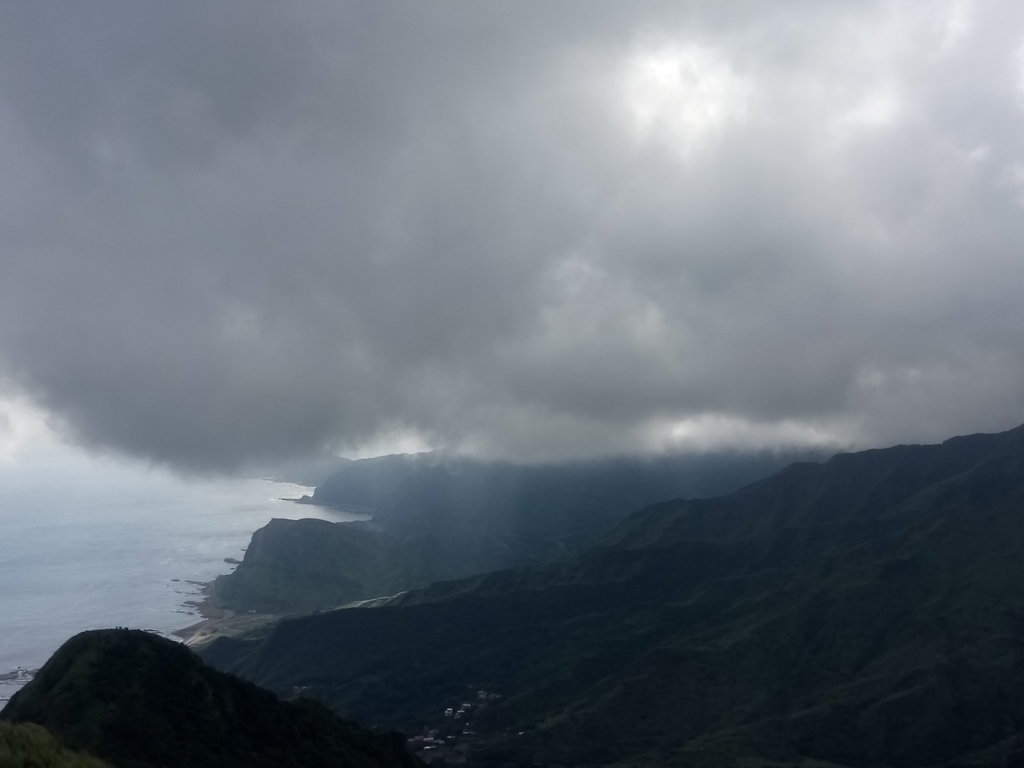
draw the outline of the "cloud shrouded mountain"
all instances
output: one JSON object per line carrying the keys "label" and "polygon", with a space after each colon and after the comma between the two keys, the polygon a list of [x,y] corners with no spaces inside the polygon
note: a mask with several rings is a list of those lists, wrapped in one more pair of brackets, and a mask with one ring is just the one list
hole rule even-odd
{"label": "cloud shrouded mountain", "polygon": [[405,436],[493,457],[548,459],[668,448],[823,443],[876,444],[1012,426],[1024,417],[1024,9],[1016,3],[612,3],[277,3],[234,0],[220,3],[40,2],[0,10],[0,379],[11,394],[26,393],[80,441],[187,467],[230,468],[249,461]]}

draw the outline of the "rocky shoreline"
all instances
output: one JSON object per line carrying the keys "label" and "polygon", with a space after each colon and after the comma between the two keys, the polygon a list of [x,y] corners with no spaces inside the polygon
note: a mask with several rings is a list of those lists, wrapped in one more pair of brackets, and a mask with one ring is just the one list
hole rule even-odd
{"label": "rocky shoreline", "polygon": [[183,644],[194,649],[200,648],[222,636],[230,637],[252,632],[283,617],[279,615],[249,613],[239,614],[232,610],[223,608],[217,604],[213,597],[213,581],[200,586],[200,599],[186,601],[184,605],[192,609],[202,617],[201,621],[170,633],[181,640]]}
{"label": "rocky shoreline", "polygon": [[0,702],[5,704],[16,692],[33,679],[39,669],[29,669],[18,667],[13,670],[5,672],[0,672]]}

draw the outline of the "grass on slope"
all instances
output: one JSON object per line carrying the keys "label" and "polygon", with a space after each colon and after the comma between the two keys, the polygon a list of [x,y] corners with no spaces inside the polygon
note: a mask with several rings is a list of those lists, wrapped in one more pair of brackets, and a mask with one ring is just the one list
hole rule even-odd
{"label": "grass on slope", "polygon": [[108,764],[92,756],[69,749],[60,743],[43,727],[32,724],[13,724],[0,722],[0,765],[4,768],[109,768]]}

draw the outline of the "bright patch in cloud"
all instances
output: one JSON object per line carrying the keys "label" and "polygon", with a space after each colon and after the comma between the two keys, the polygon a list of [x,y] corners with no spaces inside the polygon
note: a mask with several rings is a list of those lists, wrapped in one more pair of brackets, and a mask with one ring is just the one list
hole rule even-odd
{"label": "bright patch in cloud", "polygon": [[902,103],[894,87],[882,87],[865,95],[855,106],[844,115],[842,120],[844,127],[863,130],[875,130],[885,128],[896,123],[900,115]]}
{"label": "bright patch in cloud", "polygon": [[639,140],[664,143],[686,159],[704,147],[732,121],[743,116],[747,110],[749,86],[745,79],[736,74],[726,60],[710,48],[688,44],[668,46],[640,53],[628,59],[622,80],[625,102]]}
{"label": "bright patch in cloud", "polygon": [[773,450],[794,447],[806,447],[827,448],[839,450],[857,444],[861,437],[849,423],[815,423],[797,420],[784,420],[776,422],[757,422],[741,417],[715,413],[709,413],[672,420],[657,421],[648,426],[644,442],[651,451],[709,451],[740,448],[755,450]]}
{"label": "bright patch in cloud", "polygon": [[430,451],[435,448],[425,436],[413,429],[393,427],[382,430],[369,441],[338,452],[342,457],[354,460],[399,454],[410,454]]}
{"label": "bright patch in cloud", "polygon": [[14,462],[31,452],[54,449],[60,442],[45,413],[22,397],[0,397],[0,462]]}
{"label": "bright patch in cloud", "polygon": [[975,7],[973,0],[956,0],[949,8],[942,25],[941,50],[943,54],[947,54],[969,35],[974,25]]}

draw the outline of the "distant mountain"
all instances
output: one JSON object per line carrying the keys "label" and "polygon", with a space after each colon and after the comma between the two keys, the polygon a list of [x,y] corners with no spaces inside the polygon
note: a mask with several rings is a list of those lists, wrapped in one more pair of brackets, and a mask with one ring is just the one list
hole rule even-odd
{"label": "distant mountain", "polygon": [[218,606],[236,611],[274,614],[307,612],[423,587],[437,581],[456,579],[501,569],[540,566],[583,548],[631,513],[655,501],[682,496],[704,496],[736,488],[782,467],[787,458],[814,454],[722,454],[610,460],[531,466],[484,462],[434,453],[385,457],[344,463],[314,494],[312,502],[375,513],[372,525],[323,522],[316,520],[275,520],[255,533],[238,569],[215,580],[213,597]]}
{"label": "distant mountain", "polygon": [[539,569],[498,572],[414,591],[381,607],[341,610],[282,622],[262,640],[218,640],[204,652],[209,662],[279,690],[301,687],[345,715],[410,730],[447,725],[445,711],[478,689],[502,694],[462,720],[477,763],[496,765],[665,765],[1024,766],[1024,431],[1023,427],[1002,434],[961,437],[933,446],[905,446],[836,456],[824,464],[798,464],[726,497],[661,503],[634,514],[593,549]]}
{"label": "distant mountain", "polygon": [[318,504],[373,510],[375,524],[386,533],[399,536],[424,531],[476,536],[501,534],[590,540],[605,533],[629,514],[648,505],[673,498],[707,498],[727,493],[767,476],[798,460],[824,460],[828,456],[814,451],[732,453],[728,452],[635,458],[628,457],[554,464],[522,465],[503,462],[487,462],[441,453],[389,456],[347,463],[316,488],[311,500]]}
{"label": "distant mountain", "polygon": [[[208,668],[184,646],[138,630],[101,630],[78,634],[59,649],[27,686],[13,696],[0,718],[11,723],[32,723],[43,727],[70,746],[100,757],[116,768],[156,768],[166,766],[187,766],[191,768],[288,768],[311,768],[343,765],[358,768],[409,768],[422,764],[409,753],[400,734],[381,735],[341,720],[320,704],[309,700],[283,701],[249,683]],[[3,729],[0,735],[11,733],[23,739],[26,732]],[[83,758],[82,767],[94,765]]]}
{"label": "distant mountain", "polygon": [[251,611],[262,614],[303,613],[426,586],[438,580],[455,579],[499,569],[545,564],[572,551],[573,544],[556,538],[534,538],[511,535],[474,536],[422,530],[398,537],[365,526],[312,519],[291,520],[275,519],[254,533],[241,563],[232,573],[219,576],[214,582],[212,596],[218,606],[240,612]]}

